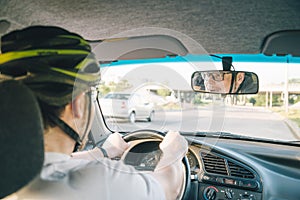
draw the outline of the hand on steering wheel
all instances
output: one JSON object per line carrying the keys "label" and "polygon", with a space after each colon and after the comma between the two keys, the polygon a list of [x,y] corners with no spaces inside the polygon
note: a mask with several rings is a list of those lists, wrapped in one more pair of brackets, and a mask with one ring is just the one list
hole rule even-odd
{"label": "hand on steering wheel", "polygon": [[158,170],[165,167],[170,165],[176,162],[181,162],[182,159],[186,154],[188,150],[188,144],[185,138],[178,133],[179,132],[169,131],[166,135],[163,140],[160,144],[159,146],[163,153],[163,155],[155,169]]}
{"label": "hand on steering wheel", "polygon": [[107,153],[109,158],[121,157],[124,152],[129,146],[129,144],[123,140],[122,135],[116,132],[117,133],[110,134],[103,144],[102,147]]}

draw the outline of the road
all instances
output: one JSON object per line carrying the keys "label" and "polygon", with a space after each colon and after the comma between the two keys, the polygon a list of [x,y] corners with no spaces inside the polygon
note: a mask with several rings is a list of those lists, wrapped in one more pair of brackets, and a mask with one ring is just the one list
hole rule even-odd
{"label": "road", "polygon": [[225,106],[227,107],[209,106],[211,107],[204,107],[192,108],[176,111],[156,111],[154,122],[139,121],[133,124],[130,123],[125,120],[113,120],[108,121],[108,126],[113,130],[123,131],[145,129],[153,129],[162,131],[169,130],[194,131],[196,130],[201,131],[222,131],[254,137],[265,138],[288,141],[291,140],[299,140],[299,128],[293,130],[287,124],[280,115],[271,112],[263,108],[249,107]]}

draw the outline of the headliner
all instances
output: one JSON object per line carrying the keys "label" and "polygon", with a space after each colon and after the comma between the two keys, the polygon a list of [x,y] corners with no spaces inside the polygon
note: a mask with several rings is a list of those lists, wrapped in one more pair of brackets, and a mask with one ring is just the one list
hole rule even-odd
{"label": "headliner", "polygon": [[[11,23],[8,31],[25,27],[31,25],[52,25],[61,26],[69,30],[80,34],[87,39],[95,40],[100,39],[123,36],[133,36],[149,34],[163,34],[168,33],[178,38],[190,48],[195,48],[194,41],[186,38],[191,38],[201,45],[210,53],[258,53],[264,36],[272,32],[284,29],[300,29],[300,0],[253,0],[249,1],[233,0],[228,1],[220,0],[154,0],[150,1],[132,0],[116,1],[118,0],[81,0],[77,1],[71,0],[64,1],[56,0],[49,1],[31,0],[24,1],[20,0],[0,0],[0,20],[5,19]],[[143,27],[158,27],[163,29],[154,28],[148,29]],[[144,29],[133,30],[137,28],[142,28]]]}

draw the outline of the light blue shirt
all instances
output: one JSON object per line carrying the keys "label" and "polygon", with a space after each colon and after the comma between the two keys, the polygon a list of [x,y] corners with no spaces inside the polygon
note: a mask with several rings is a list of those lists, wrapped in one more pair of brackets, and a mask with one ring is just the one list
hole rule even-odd
{"label": "light blue shirt", "polygon": [[35,200],[39,199],[46,200],[54,199],[91,200],[95,199],[104,200],[118,200],[123,199],[138,200],[151,199],[156,200],[165,199],[164,193],[161,186],[151,175],[138,172],[132,167],[124,164],[120,161],[113,161],[106,158],[102,158],[94,161],[83,159],[74,159],[67,155],[58,153],[48,153],[45,154],[45,159],[44,166],[39,176],[27,186],[16,193],[12,197],[17,200],[24,199],[30,199]]}

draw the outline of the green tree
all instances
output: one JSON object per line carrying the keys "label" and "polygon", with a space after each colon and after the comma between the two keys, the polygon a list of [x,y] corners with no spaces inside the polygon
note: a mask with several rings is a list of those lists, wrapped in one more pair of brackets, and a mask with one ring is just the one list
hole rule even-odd
{"label": "green tree", "polygon": [[132,87],[129,83],[128,80],[121,79],[123,80],[119,81],[116,85],[115,83],[115,91],[123,91]]}
{"label": "green tree", "polygon": [[249,100],[249,102],[253,104],[254,106],[256,103],[256,99],[253,97],[252,96]]}
{"label": "green tree", "polygon": [[127,80],[122,80],[117,83],[112,81],[108,83],[103,83],[105,82],[100,83],[97,88],[99,92],[100,97],[102,97],[106,95],[107,93],[112,92],[118,92],[123,91],[132,87]]}
{"label": "green tree", "polygon": [[[256,100],[255,101],[255,106],[265,106],[266,104],[266,95],[264,94],[259,94],[261,95],[256,95],[253,97],[251,97],[255,100],[252,100],[252,101]],[[251,103],[250,100],[249,102]]]}
{"label": "green tree", "polygon": [[99,97],[105,96],[105,95],[111,91],[110,87],[107,86],[103,84],[100,84],[97,88],[97,89],[99,93]]}
{"label": "green tree", "polygon": [[202,104],[203,102],[202,101],[201,94],[197,94],[194,96],[193,103],[196,104]]}
{"label": "green tree", "polygon": [[158,95],[164,97],[171,95],[170,94],[170,90],[166,89],[158,89],[157,92]]}

